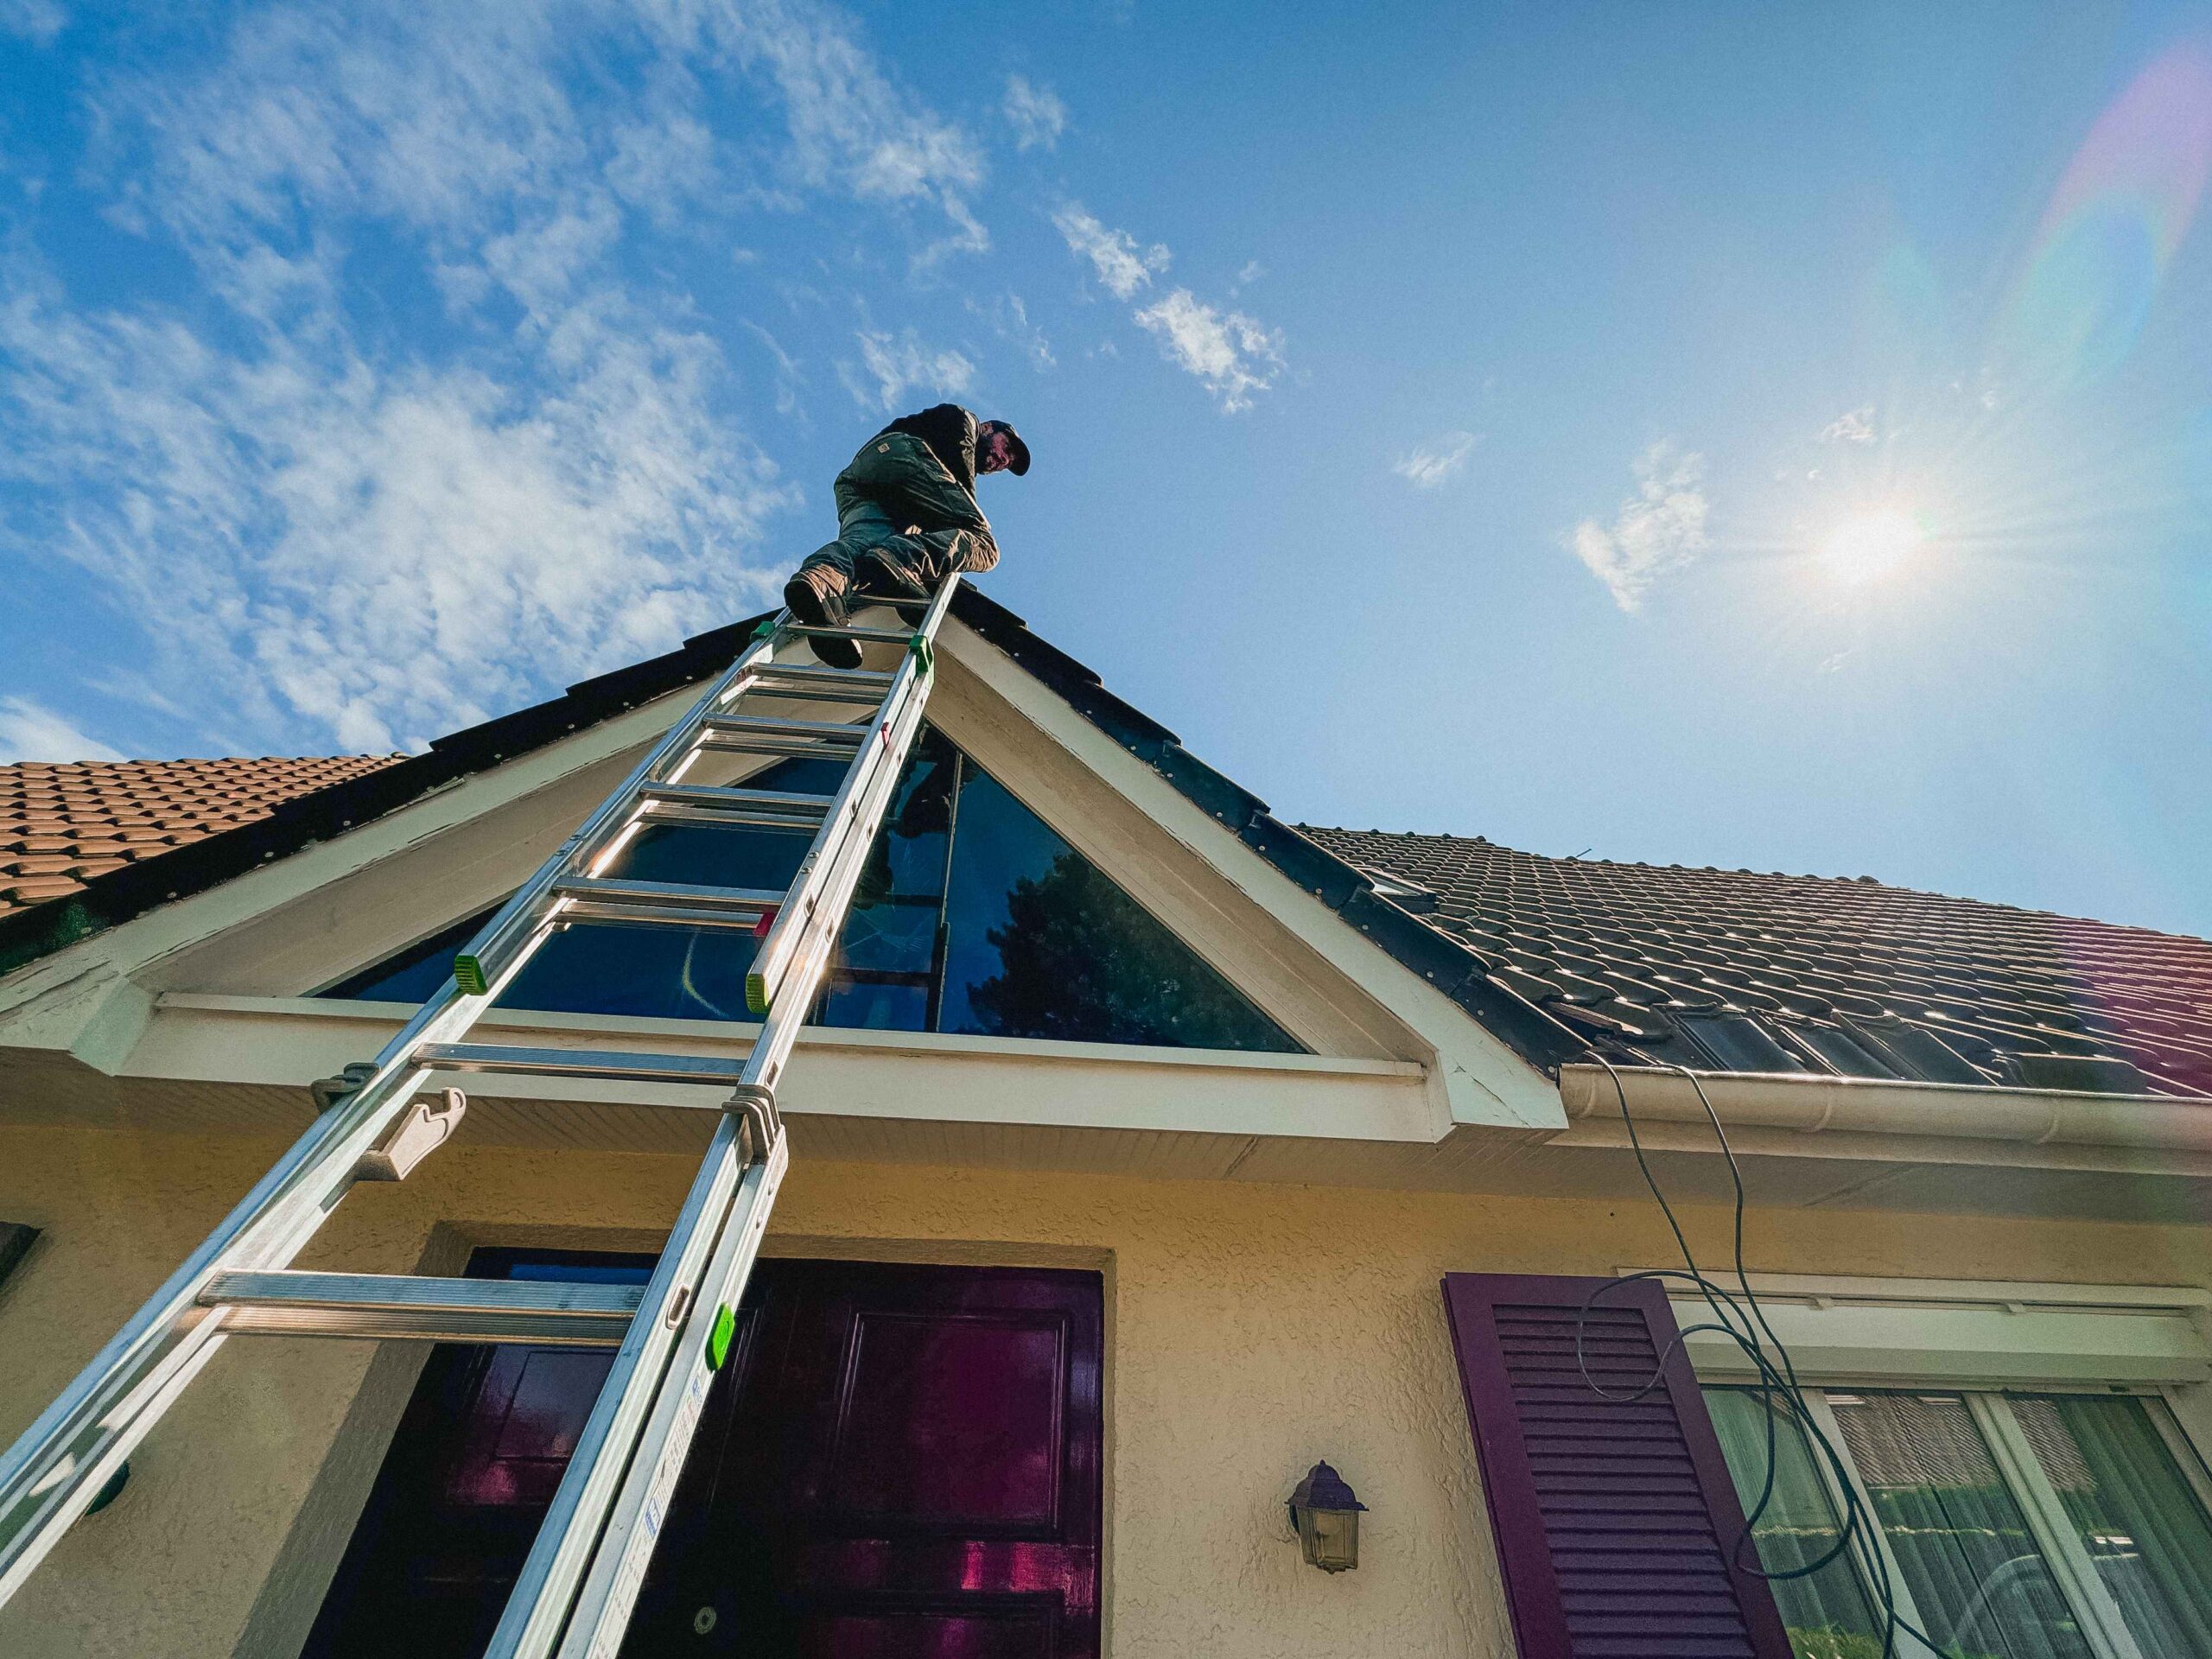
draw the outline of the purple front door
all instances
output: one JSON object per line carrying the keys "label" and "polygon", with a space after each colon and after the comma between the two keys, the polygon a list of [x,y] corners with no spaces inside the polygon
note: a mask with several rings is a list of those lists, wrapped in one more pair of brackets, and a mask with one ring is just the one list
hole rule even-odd
{"label": "purple front door", "polygon": [[762,1262],[731,1357],[709,1407],[624,1654],[804,1656],[805,1659],[1085,1659],[1098,1653],[1098,1554],[1101,1519],[1102,1280],[1094,1273],[811,1262]]}
{"label": "purple front door", "polygon": [[[1101,1506],[1103,1284],[1093,1272],[764,1260],[754,1273],[728,1363],[715,1382],[624,1655],[742,1655],[766,1659],[1096,1659]],[[312,1656],[387,1652],[399,1637],[413,1659],[480,1652],[604,1371],[604,1358],[572,1351],[442,1348],[427,1370],[307,1651]],[[494,1271],[562,1277],[563,1266],[498,1252]]]}

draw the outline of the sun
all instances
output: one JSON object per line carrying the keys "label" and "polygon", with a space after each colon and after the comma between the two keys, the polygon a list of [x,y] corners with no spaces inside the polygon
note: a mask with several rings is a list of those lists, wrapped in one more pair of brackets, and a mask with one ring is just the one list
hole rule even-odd
{"label": "sun", "polygon": [[1927,542],[1927,531],[1914,513],[1901,506],[1890,505],[1862,512],[1842,521],[1821,542],[1818,554],[1831,576],[1847,584],[1859,585],[1879,580],[1910,562]]}

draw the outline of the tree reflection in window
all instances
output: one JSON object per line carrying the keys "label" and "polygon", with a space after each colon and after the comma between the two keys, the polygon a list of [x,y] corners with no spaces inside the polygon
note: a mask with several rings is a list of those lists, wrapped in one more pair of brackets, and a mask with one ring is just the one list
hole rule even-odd
{"label": "tree reflection in window", "polygon": [[[1009,792],[932,728],[925,729],[863,873],[815,1020],[827,1026],[1293,1052],[1295,1040]],[[550,941],[502,995],[501,1006],[555,1011],[717,1020],[745,1019],[741,987],[756,942],[741,931],[579,925]],[[790,833],[677,824],[653,826],[635,838],[607,874],[667,881],[782,888],[791,881],[805,842]],[[483,922],[480,914],[324,991],[329,996],[417,1002],[436,991],[458,950]],[[835,791],[842,769],[823,760],[785,760],[747,780],[755,787],[820,792]]]}

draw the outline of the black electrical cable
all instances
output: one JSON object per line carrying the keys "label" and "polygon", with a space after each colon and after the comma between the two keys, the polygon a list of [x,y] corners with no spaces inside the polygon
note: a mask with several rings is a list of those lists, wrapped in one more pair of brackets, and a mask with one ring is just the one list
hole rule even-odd
{"label": "black electrical cable", "polygon": [[[1742,1172],[1719,1116],[1695,1073],[1678,1065],[1667,1067],[1689,1081],[1711,1124],[1732,1184],[1732,1262],[1738,1293],[1732,1293],[1700,1271],[1683,1230],[1649,1161],[1618,1069],[1600,1053],[1597,1056],[1611,1079],[1635,1161],[1681,1255],[1685,1268],[1646,1270],[1602,1283],[1592,1289],[1579,1312],[1575,1330],[1578,1370],[1592,1393],[1609,1402],[1629,1403],[1664,1387],[1669,1362],[1691,1335],[1710,1332],[1734,1342],[1753,1367],[1765,1431],[1765,1465],[1755,1502],[1745,1506],[1745,1524],[1727,1552],[1731,1566],[1772,1583],[1808,1577],[1847,1556],[1874,1600],[1882,1624],[1881,1659],[1893,1659],[1899,1635],[1910,1636],[1933,1656],[1943,1652],[1936,1640],[1899,1613],[1889,1558],[1878,1541],[1876,1522],[1860,1500],[1846,1458],[1810,1410],[1788,1350],[1774,1330],[1750,1283],[1743,1239],[1747,1201]],[[1713,1318],[1681,1327],[1658,1356],[1651,1381],[1628,1393],[1608,1392],[1590,1375],[1584,1340],[1590,1315],[1615,1285],[1678,1280],[1694,1287]],[[1844,1509],[1835,1544],[1813,1561],[1789,1569],[1766,1569],[1758,1560],[1754,1529],[1776,1497],[1779,1458],[1778,1431],[1785,1417],[1827,1465]]]}

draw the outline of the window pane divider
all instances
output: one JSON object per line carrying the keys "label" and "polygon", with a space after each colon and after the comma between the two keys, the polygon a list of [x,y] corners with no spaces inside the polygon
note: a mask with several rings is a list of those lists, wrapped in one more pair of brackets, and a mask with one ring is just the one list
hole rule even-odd
{"label": "window pane divider", "polygon": [[2212,1468],[2208,1468],[2205,1452],[2199,1448],[2163,1393],[2145,1400],[2145,1414],[2168,1449],[2183,1478],[2209,1515],[2212,1515]]}
{"label": "window pane divider", "polygon": [[1963,1396],[2005,1480],[2019,1503],[2024,1519],[2081,1621],[2083,1637],[2102,1659],[2145,1659],[2113,1598],[2105,1585],[2007,1400],[1995,1394],[1969,1393]]}
{"label": "window pane divider", "polygon": [[[1901,1566],[1892,1551],[1872,1499],[1853,1459],[1840,1422],[1822,1390],[1807,1388],[1800,1392],[1808,1414],[1827,1443],[1834,1448],[1848,1484],[1848,1492],[1829,1459],[1815,1448],[1813,1459],[1840,1521],[1855,1500],[1872,1550],[1883,1566],[1891,1591],[1890,1600],[1897,1619],[1918,1630],[1926,1629]],[[1915,1647],[1928,1654],[1938,1651],[1900,1630],[1896,1652],[1904,1656]],[[1881,1603],[1872,1585],[1866,1588],[1878,1618]]]}

